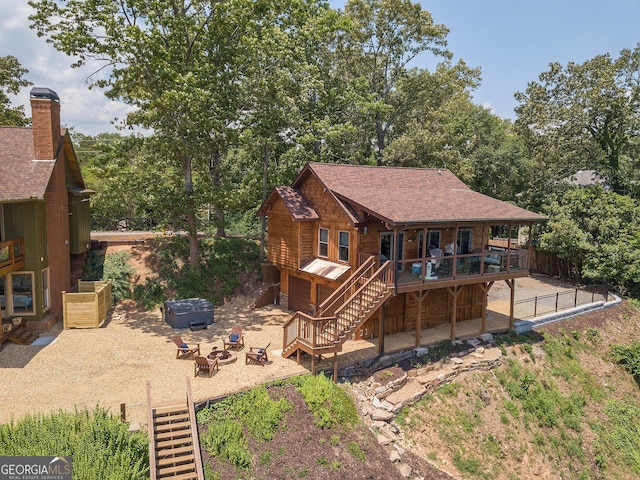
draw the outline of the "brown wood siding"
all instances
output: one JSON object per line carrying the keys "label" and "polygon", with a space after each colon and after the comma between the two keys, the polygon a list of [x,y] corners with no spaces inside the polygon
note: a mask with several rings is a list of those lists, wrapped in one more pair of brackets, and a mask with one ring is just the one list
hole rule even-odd
{"label": "brown wood siding", "polygon": [[308,313],[310,309],[311,297],[311,282],[294,276],[289,276],[289,310],[300,311]]}
{"label": "brown wood siding", "polygon": [[323,284],[318,284],[317,287],[317,302],[318,306],[332,294],[335,290],[335,289]]}
{"label": "brown wood siding", "polygon": [[[386,306],[385,329],[385,334],[390,335],[402,332],[411,332],[415,331],[417,323],[419,302],[414,295],[408,293],[398,295],[389,299]],[[422,329],[432,327],[451,321],[452,298],[447,289],[430,290],[422,304],[421,325]],[[483,305],[483,291],[480,285],[467,285],[462,287],[458,297],[457,322],[473,319],[481,318]],[[377,311],[361,328],[356,334],[356,338],[379,338],[379,326],[381,310]]]}
{"label": "brown wood siding", "polygon": [[300,224],[300,267],[306,263],[310,260],[314,258],[314,232],[316,229],[316,222],[304,222]]}
{"label": "brown wood siding", "polygon": [[268,227],[269,229],[268,253],[267,251],[268,260],[275,265],[293,268],[298,268],[299,250],[298,227],[298,223],[292,221],[290,214],[284,206],[283,202],[277,201],[269,211]]}

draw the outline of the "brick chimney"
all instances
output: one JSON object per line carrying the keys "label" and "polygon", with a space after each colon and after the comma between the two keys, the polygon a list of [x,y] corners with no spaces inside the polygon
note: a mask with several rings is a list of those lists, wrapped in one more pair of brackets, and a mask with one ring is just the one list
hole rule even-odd
{"label": "brick chimney", "polygon": [[39,87],[33,87],[30,93],[30,101],[32,113],[32,127],[35,155],[35,160],[53,160],[59,145],[61,136],[60,119],[60,106],[58,94],[51,89]]}

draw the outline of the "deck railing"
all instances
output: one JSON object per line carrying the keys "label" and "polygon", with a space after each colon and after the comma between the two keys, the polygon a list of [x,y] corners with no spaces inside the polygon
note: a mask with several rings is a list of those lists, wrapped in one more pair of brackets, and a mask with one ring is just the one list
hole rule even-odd
{"label": "deck railing", "polygon": [[486,250],[481,253],[462,254],[448,255],[418,259],[411,259],[400,262],[399,271],[399,284],[404,285],[458,279],[475,276],[490,276],[499,274],[521,272],[528,272],[529,264],[529,251],[518,249],[505,249],[501,250]]}
{"label": "deck railing", "polygon": [[609,300],[609,292],[606,288],[600,291],[590,291],[577,288],[570,290],[566,290],[554,293],[520,300],[514,302],[514,317],[522,320],[534,318],[539,316],[564,310],[587,304],[601,301],[606,302]]}
{"label": "deck railing", "polygon": [[8,272],[24,267],[24,238],[18,238],[6,241],[0,242],[0,271],[7,270]]}
{"label": "deck railing", "polygon": [[[318,317],[309,315],[303,312],[296,312],[285,325],[283,331],[283,345],[285,351],[297,340],[313,349],[332,347],[337,345],[346,338],[346,333],[362,320],[382,295],[389,292],[393,284],[394,278],[392,266],[392,262],[388,261],[376,271],[368,273],[375,264],[364,265],[354,273],[348,282],[349,286],[334,298],[330,297],[323,304],[327,309]],[[338,304],[337,299],[344,299],[347,292],[352,292],[347,299]],[[335,310],[335,314],[327,315],[328,310]]]}
{"label": "deck railing", "polygon": [[314,316],[331,316],[335,314],[336,309],[346,302],[344,301],[352,296],[367,278],[368,280],[374,272],[375,266],[375,259],[372,257],[368,257],[357,270],[320,305]]}

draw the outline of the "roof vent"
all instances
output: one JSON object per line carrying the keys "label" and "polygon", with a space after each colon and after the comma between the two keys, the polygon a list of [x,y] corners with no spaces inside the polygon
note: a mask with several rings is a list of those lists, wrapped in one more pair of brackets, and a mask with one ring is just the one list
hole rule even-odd
{"label": "roof vent", "polygon": [[35,87],[31,89],[30,96],[31,98],[44,99],[48,99],[59,103],[60,101],[57,93],[49,88],[41,87]]}

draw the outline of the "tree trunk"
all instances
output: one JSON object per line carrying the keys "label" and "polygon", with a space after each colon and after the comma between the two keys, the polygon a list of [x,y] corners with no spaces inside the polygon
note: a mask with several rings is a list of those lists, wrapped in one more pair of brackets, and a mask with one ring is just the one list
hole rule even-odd
{"label": "tree trunk", "polygon": [[[263,148],[263,175],[262,198],[263,204],[267,198],[268,168],[269,149],[266,143]],[[261,219],[260,252],[260,261],[263,262],[265,258],[266,244],[266,216],[262,216]]]}
{"label": "tree trunk", "polygon": [[[221,186],[220,173],[221,155],[218,147],[216,146],[210,156],[209,171],[212,188],[214,192],[219,191]],[[217,201],[214,204],[214,209],[216,221],[216,230],[215,237],[219,238],[226,237],[226,234],[224,226],[224,211]]]}
{"label": "tree trunk", "polygon": [[197,235],[198,231],[197,226],[197,222],[193,200],[192,158],[186,155],[182,159],[183,176],[185,187],[186,207],[187,233],[189,248],[189,261],[190,267],[194,270],[200,270],[199,248]]}
{"label": "tree trunk", "polygon": [[379,113],[376,113],[376,123],[377,145],[377,165],[382,167],[382,160],[383,152],[385,145],[384,146],[385,140],[385,133]]}

